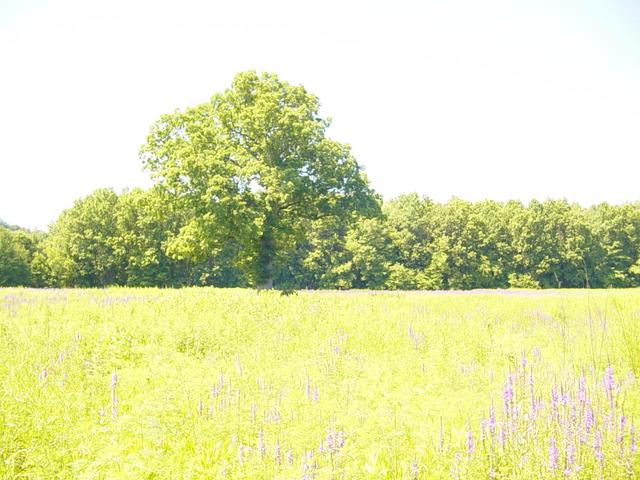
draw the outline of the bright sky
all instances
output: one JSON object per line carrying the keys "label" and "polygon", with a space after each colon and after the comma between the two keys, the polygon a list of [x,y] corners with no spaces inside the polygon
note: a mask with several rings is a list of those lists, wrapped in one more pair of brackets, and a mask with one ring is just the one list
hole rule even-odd
{"label": "bright sky", "polygon": [[209,100],[210,95],[227,87],[235,73],[249,69],[274,72],[291,83],[301,84],[321,98],[323,115],[333,118],[330,136],[350,144],[374,186],[386,199],[411,190],[444,202],[453,195],[470,200],[563,197],[587,205],[603,201],[614,203],[640,200],[640,3],[636,0],[505,0],[375,1],[155,0],[1,0],[0,5],[0,219],[23,226],[44,228],[77,198],[104,186],[116,189],[150,185],[137,154],[151,124],[161,114]]}

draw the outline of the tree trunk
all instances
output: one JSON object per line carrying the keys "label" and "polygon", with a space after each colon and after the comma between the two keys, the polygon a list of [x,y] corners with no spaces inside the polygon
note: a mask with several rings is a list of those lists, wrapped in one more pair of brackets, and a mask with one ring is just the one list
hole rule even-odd
{"label": "tree trunk", "polygon": [[265,266],[261,282],[257,284],[256,288],[259,290],[269,290],[273,289],[273,285],[274,281],[273,276],[273,264],[270,259]]}
{"label": "tree trunk", "polygon": [[584,272],[585,280],[585,286],[587,289],[590,288],[589,278],[588,273],[588,269],[585,260],[583,256],[582,260]]}
{"label": "tree trunk", "polygon": [[259,242],[260,248],[258,258],[256,282],[256,288],[259,290],[268,290],[273,289],[274,283],[273,261],[275,254],[275,244],[270,229],[265,229],[265,231],[260,238]]}

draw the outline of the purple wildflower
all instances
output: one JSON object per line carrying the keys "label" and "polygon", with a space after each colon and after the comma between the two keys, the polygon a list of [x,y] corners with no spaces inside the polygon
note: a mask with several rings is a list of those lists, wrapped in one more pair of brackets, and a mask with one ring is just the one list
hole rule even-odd
{"label": "purple wildflower", "polygon": [[495,413],[493,405],[491,405],[489,411],[488,427],[492,435],[496,434],[495,433],[496,423]]}
{"label": "purple wildflower", "polygon": [[274,449],[274,459],[277,464],[280,464],[282,459],[281,456],[281,449],[279,441],[277,439]]}
{"label": "purple wildflower", "polygon": [[559,395],[558,390],[556,385],[554,385],[551,390],[551,404],[554,415],[558,416],[558,411]]}
{"label": "purple wildflower", "polygon": [[561,386],[560,391],[560,402],[564,408],[565,407],[567,406],[569,402],[569,398],[568,394],[563,386]]}
{"label": "purple wildflower", "polygon": [[556,469],[558,464],[558,459],[559,455],[558,448],[557,449],[555,438],[551,438],[550,441],[550,445],[548,450],[549,464],[549,468],[552,469]]}
{"label": "purple wildflower", "polygon": [[532,350],[532,355],[536,360],[540,360],[541,358],[541,352],[540,348],[536,346]]}
{"label": "purple wildflower", "polygon": [[535,395],[534,384],[533,370],[531,370],[529,374],[527,383],[529,387],[530,401],[530,414],[531,418],[535,420],[537,412]]}
{"label": "purple wildflower", "polygon": [[503,394],[502,394],[505,413],[509,415],[511,409],[511,405],[514,397],[513,382],[511,374],[509,374],[503,390]]}
{"label": "purple wildflower", "polygon": [[620,415],[619,429],[617,437],[617,442],[619,446],[621,454],[624,452],[624,443],[623,443],[626,426],[626,418],[624,414]]}
{"label": "purple wildflower", "polygon": [[566,463],[565,474],[570,475],[573,469],[575,463],[576,457],[576,448],[574,443],[570,441],[566,447]]}
{"label": "purple wildflower", "polygon": [[586,403],[586,379],[583,374],[579,379],[578,383],[578,387],[577,398],[581,405],[584,406]]}
{"label": "purple wildflower", "polygon": [[500,429],[499,442],[501,446],[504,446],[506,442],[506,438],[507,434],[506,430],[504,427],[500,427]]}
{"label": "purple wildflower", "polygon": [[340,431],[336,431],[332,429],[327,430],[327,435],[325,439],[326,450],[333,455],[338,453],[343,447],[345,443],[344,434]]}
{"label": "purple wildflower", "polygon": [[600,431],[596,430],[594,437],[593,447],[594,455],[602,467],[604,460],[604,454],[602,448],[602,437]]}
{"label": "purple wildflower", "polygon": [[470,429],[467,433],[466,438],[466,445],[467,455],[471,456],[472,455],[473,455],[475,449],[475,445],[473,435]]}
{"label": "purple wildflower", "polygon": [[615,387],[615,383],[613,373],[613,368],[610,366],[608,366],[605,371],[604,379],[603,384],[604,382],[604,388],[607,396],[610,402],[610,406],[613,407],[613,394]]}
{"label": "purple wildflower", "polygon": [[585,429],[587,433],[590,433],[593,427],[595,422],[594,413],[591,407],[589,406],[586,411],[585,413],[585,417],[584,421],[585,425]]}

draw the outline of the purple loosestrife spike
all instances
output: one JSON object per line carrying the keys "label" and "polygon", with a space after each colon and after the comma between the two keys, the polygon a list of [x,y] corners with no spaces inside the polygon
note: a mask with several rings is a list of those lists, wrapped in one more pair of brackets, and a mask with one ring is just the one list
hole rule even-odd
{"label": "purple loosestrife spike", "polygon": [[317,404],[319,395],[317,385],[315,385],[312,392],[312,401]]}
{"label": "purple loosestrife spike", "polygon": [[619,429],[617,437],[617,442],[619,446],[621,454],[625,453],[624,452],[624,438],[626,426],[626,418],[624,414],[620,415]]}
{"label": "purple loosestrife spike", "polygon": [[537,416],[536,403],[535,395],[534,382],[533,371],[531,370],[529,374],[527,383],[529,387],[530,403],[530,415],[533,420],[535,420]]}
{"label": "purple loosestrife spike", "polygon": [[594,455],[602,467],[604,461],[604,454],[602,448],[602,437],[600,431],[596,430],[594,437],[593,447]]}
{"label": "purple loosestrife spike", "polygon": [[288,464],[292,465],[294,460],[293,455],[293,450],[290,448],[289,448],[286,453],[286,459]]}
{"label": "purple loosestrife spike", "polygon": [[487,436],[488,425],[488,421],[486,419],[482,419],[480,423],[480,427],[479,442],[482,444]]}
{"label": "purple loosestrife spike", "polygon": [[569,401],[569,397],[564,387],[562,386],[561,385],[560,392],[560,402],[563,407],[565,407],[568,405]]}
{"label": "purple loosestrife spike", "polygon": [[570,475],[572,471],[575,464],[576,454],[576,449],[575,444],[570,440],[566,448],[566,463],[565,474]]}
{"label": "purple loosestrife spike", "polygon": [[278,439],[274,448],[274,459],[275,461],[278,465],[281,464],[281,449]]}
{"label": "purple loosestrife spike", "polygon": [[506,430],[504,426],[501,426],[500,429],[499,442],[501,446],[504,446],[506,444],[506,440],[507,434]]}
{"label": "purple loosestrife spike", "polygon": [[340,431],[336,431],[332,429],[327,430],[327,435],[324,442],[328,452],[333,455],[338,453],[343,447],[345,442],[343,433]]}
{"label": "purple loosestrife spike", "polygon": [[311,400],[311,383],[309,377],[307,376],[306,380],[305,389],[305,393],[308,400]]}
{"label": "purple loosestrife spike", "polygon": [[496,422],[495,411],[493,405],[491,405],[489,411],[488,427],[492,435],[495,435]]}
{"label": "purple loosestrife spike", "polygon": [[473,455],[475,449],[475,445],[473,435],[470,429],[467,433],[466,438],[466,445],[467,455],[469,456]]}
{"label": "purple loosestrife spike", "polygon": [[570,417],[571,425],[577,425],[578,423],[578,415],[576,405],[574,401],[572,399],[570,409]]}
{"label": "purple loosestrife spike", "polygon": [[558,461],[559,453],[556,444],[555,438],[552,437],[550,440],[550,445],[548,450],[549,466],[550,469],[556,469],[558,465]]}
{"label": "purple loosestrife spike", "polygon": [[509,416],[511,409],[511,404],[513,400],[514,394],[513,388],[512,377],[510,373],[503,389],[503,401],[505,414]]}
{"label": "purple loosestrife spike", "polygon": [[613,408],[615,384],[613,369],[611,366],[608,366],[605,371],[604,380],[603,379],[604,387],[605,391],[610,403],[610,407]]}
{"label": "purple loosestrife spike", "polygon": [[635,424],[631,422],[630,429],[630,454],[633,455],[637,452],[637,441],[635,429]]}
{"label": "purple loosestrife spike", "polygon": [[577,397],[582,407],[586,404],[586,379],[583,374],[579,379]]}
{"label": "purple loosestrife spike", "polygon": [[588,405],[585,415],[584,424],[585,422],[585,432],[590,433],[594,425],[595,421],[593,409],[589,406]]}
{"label": "purple loosestrife spike", "polygon": [[541,356],[541,352],[540,348],[536,346],[532,350],[532,355],[536,360],[540,360]]}
{"label": "purple loosestrife spike", "polygon": [[554,385],[551,390],[551,404],[554,415],[557,415],[558,410],[559,396],[557,386]]}

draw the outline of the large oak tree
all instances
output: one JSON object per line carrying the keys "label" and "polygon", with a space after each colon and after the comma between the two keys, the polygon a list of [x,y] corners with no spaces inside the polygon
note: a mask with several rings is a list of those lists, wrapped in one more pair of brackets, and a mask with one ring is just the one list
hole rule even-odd
{"label": "large oak tree", "polygon": [[286,264],[285,253],[304,236],[305,221],[330,216],[340,216],[346,219],[355,213],[367,215],[378,212],[379,202],[347,146],[325,136],[329,121],[319,116],[319,99],[300,86],[294,86],[278,79],[277,75],[246,72],[236,75],[229,89],[213,96],[209,102],[162,116],[153,126],[141,154],[146,167],[152,175],[190,214],[190,220],[170,243],[169,253],[177,257],[199,259],[234,244],[237,250],[236,259],[257,287],[271,288],[276,267]]}

